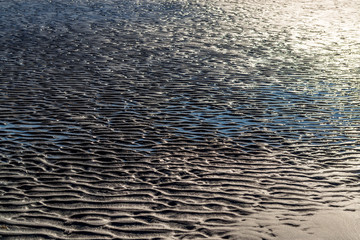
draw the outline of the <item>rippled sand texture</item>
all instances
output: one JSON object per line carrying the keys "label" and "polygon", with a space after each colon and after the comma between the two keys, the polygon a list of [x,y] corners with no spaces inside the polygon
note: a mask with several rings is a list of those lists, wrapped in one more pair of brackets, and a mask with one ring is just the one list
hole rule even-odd
{"label": "rippled sand texture", "polygon": [[0,239],[82,239],[86,240],[125,239],[299,239],[342,240],[359,239],[360,117],[360,34],[359,3],[354,0],[315,1],[255,0],[222,1],[178,0],[100,0],[10,0],[0,2],[0,137]]}

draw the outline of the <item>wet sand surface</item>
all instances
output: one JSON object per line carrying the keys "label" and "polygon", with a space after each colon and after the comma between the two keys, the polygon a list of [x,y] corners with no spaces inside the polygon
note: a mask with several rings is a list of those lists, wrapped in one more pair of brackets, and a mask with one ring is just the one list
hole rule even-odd
{"label": "wet sand surface", "polygon": [[307,239],[346,240],[359,239],[360,117],[360,47],[359,4],[354,0],[287,1],[249,0],[226,1],[174,0],[135,1],[121,0],[53,0],[0,0],[0,239],[85,239],[260,239]]}

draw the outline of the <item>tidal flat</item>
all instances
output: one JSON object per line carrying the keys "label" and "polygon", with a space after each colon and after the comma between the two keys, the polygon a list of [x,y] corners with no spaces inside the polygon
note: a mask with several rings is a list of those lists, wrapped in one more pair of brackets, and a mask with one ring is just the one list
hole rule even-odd
{"label": "tidal flat", "polygon": [[360,237],[360,168],[360,6],[356,0],[271,0],[9,0],[0,2],[0,240],[60,240],[153,239],[316,240],[354,240]]}

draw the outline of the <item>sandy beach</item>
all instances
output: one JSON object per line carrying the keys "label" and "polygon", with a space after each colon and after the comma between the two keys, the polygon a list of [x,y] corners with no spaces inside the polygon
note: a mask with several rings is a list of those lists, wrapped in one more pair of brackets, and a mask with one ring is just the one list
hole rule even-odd
{"label": "sandy beach", "polygon": [[316,240],[360,240],[360,168],[360,87],[359,82],[360,38],[358,14],[360,7],[354,0],[287,1],[249,0],[147,0],[141,1],[119,0],[11,0],[0,2],[0,240],[34,240],[53,239],[60,240],[153,239]]}

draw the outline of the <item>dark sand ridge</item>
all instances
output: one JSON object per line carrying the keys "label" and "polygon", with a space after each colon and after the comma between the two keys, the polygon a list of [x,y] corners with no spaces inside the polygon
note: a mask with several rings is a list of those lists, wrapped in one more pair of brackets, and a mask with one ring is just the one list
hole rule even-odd
{"label": "dark sand ridge", "polygon": [[355,46],[359,38],[353,20],[357,8],[353,1],[332,3],[325,1],[310,4],[299,0],[294,3],[259,1],[212,1],[112,1],[10,1],[1,3],[0,40],[1,59],[0,72],[0,234],[3,239],[290,239],[357,239],[359,218],[359,131],[360,109],[358,73],[354,62],[358,62],[359,52]]}

